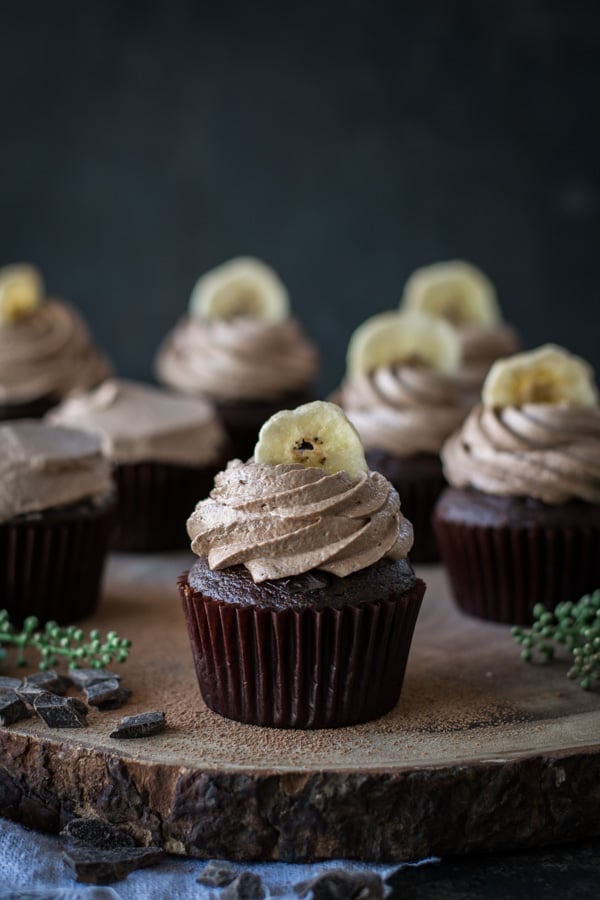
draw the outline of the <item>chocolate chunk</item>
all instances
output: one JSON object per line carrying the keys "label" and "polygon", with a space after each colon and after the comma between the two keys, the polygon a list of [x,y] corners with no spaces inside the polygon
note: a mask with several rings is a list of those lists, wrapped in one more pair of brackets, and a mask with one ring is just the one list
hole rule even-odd
{"label": "chocolate chunk", "polygon": [[45,691],[35,698],[33,703],[35,711],[50,728],[74,728],[85,727],[86,723],[85,716],[87,709],[83,703],[73,698],[67,698]]}
{"label": "chocolate chunk", "polygon": [[30,713],[22,699],[15,692],[10,690],[0,694],[0,725],[9,725],[22,719],[30,717]]}
{"label": "chocolate chunk", "polygon": [[220,896],[221,900],[262,900],[266,896],[261,879],[258,875],[250,872],[243,872],[223,890]]}
{"label": "chocolate chunk", "polygon": [[236,878],[238,873],[225,861],[217,860],[209,860],[202,872],[196,879],[198,883],[208,886],[217,887],[222,887],[228,885]]}
{"label": "chocolate chunk", "polygon": [[64,695],[71,683],[70,679],[56,672],[56,670],[50,670],[38,672],[32,675],[26,676],[23,686],[27,688],[32,687],[38,688],[58,695]]}
{"label": "chocolate chunk", "polygon": [[83,716],[86,718],[89,712],[89,707],[81,699],[74,697],[65,698],[69,704]]}
{"label": "chocolate chunk", "polygon": [[120,680],[120,676],[103,668],[75,668],[70,671],[70,677],[72,681],[79,689],[83,690],[93,684],[112,679]]}
{"label": "chocolate chunk", "polygon": [[132,693],[131,690],[121,686],[118,678],[110,678],[99,682],[95,682],[89,685],[84,688],[87,701],[91,705],[103,710],[119,708],[128,700]]}
{"label": "chocolate chunk", "polygon": [[0,676],[0,694],[9,691],[14,691],[21,687],[21,680],[7,676]]}
{"label": "chocolate chunk", "polygon": [[111,733],[109,737],[120,739],[141,738],[155,734],[163,731],[166,725],[165,713],[161,711],[152,711],[123,718],[119,723],[116,730]]}
{"label": "chocolate chunk", "polygon": [[31,706],[33,706],[36,697],[45,692],[42,688],[31,686],[23,685],[15,691],[20,698]]}
{"label": "chocolate chunk", "polygon": [[63,851],[63,859],[74,871],[78,882],[102,885],[125,879],[129,873],[137,869],[159,863],[165,852],[159,847],[118,847],[114,849],[98,849],[82,846],[74,846]]}
{"label": "chocolate chunk", "polygon": [[128,834],[121,831],[104,819],[83,817],[74,819],[59,833],[68,847],[82,847],[95,848],[99,850],[114,850],[118,848],[135,846],[133,838]]}
{"label": "chocolate chunk", "polygon": [[383,883],[380,877],[373,873],[354,873],[336,869],[332,869],[312,880],[299,883],[293,887],[300,897],[305,897],[310,894],[311,900],[381,900],[384,895]]}

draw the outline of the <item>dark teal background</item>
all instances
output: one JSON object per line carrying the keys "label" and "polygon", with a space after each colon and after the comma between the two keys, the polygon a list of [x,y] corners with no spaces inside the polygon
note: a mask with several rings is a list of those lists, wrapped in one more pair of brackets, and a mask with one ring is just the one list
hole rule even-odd
{"label": "dark teal background", "polygon": [[598,333],[600,178],[599,166],[600,8],[596,2],[422,0],[418,3],[332,2],[298,4],[233,2],[28,2],[0,3],[0,264],[25,258],[41,265],[50,291],[77,302],[124,374],[148,378],[157,342],[185,307],[195,276],[232,255],[251,252],[272,263],[290,287],[295,310],[324,349],[323,390],[331,389],[342,373],[345,348],[352,329],[368,314],[395,306],[406,278],[415,265],[460,255],[477,263],[495,280],[506,316],[520,326],[528,346],[555,339],[600,365]]}

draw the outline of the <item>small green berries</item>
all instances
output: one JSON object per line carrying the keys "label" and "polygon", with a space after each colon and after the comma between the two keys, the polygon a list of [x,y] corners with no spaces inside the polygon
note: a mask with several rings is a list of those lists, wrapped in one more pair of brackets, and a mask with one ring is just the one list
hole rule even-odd
{"label": "small green berries", "polygon": [[517,626],[512,627],[512,634],[516,642],[522,646],[521,658],[528,662],[534,660],[533,651],[537,651],[547,662],[554,657],[555,644],[563,644],[572,652],[573,664],[567,674],[568,678],[574,680],[579,679],[580,686],[585,690],[591,690],[600,680],[600,588],[585,596],[575,603],[567,602],[557,604],[554,611],[550,611],[542,604],[536,604],[533,609],[534,621],[530,630]]}
{"label": "small green berries", "polygon": [[77,668],[81,663],[86,663],[93,668],[101,668],[115,661],[124,663],[127,658],[131,642],[128,638],[122,638],[114,631],[109,631],[104,639],[97,629],[90,631],[87,642],[83,631],[75,626],[60,627],[55,621],[49,621],[41,629],[37,617],[27,617],[20,632],[11,624],[7,610],[0,610],[0,660],[5,656],[4,646],[13,646],[17,648],[17,665],[26,665],[25,648],[35,648],[41,657],[38,667],[43,671],[53,667],[63,658],[68,664],[69,668]]}

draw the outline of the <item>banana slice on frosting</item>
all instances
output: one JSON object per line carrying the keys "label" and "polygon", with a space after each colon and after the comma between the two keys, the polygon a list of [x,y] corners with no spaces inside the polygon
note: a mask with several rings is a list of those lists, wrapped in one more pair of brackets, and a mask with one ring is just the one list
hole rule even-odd
{"label": "banana slice on frosting", "polygon": [[417,269],[407,281],[401,303],[401,309],[422,311],[445,319],[458,327],[469,325],[490,326],[502,320],[493,284],[480,269],[464,261],[457,260],[438,263]]}
{"label": "banana slice on frosting", "polygon": [[254,453],[254,462],[270,464],[300,464],[304,466],[318,468],[329,474],[343,471],[355,478],[368,470],[363,448],[357,431],[337,405],[326,401],[315,401],[290,410],[279,411],[262,426]]}
{"label": "banana slice on frosting", "polygon": [[276,323],[285,319],[289,314],[289,296],[286,287],[272,268],[260,260],[250,257],[239,257],[222,264],[199,278],[194,288],[190,299],[189,310],[192,317],[204,320],[228,320],[239,317],[254,318],[267,323]]}
{"label": "banana slice on frosting", "polygon": [[586,407],[595,405],[598,401],[598,394],[594,382],[593,370],[587,362],[556,345],[548,344],[535,350],[517,354],[507,359],[499,360],[493,364],[483,386],[482,399],[485,406],[496,408],[536,403],[567,404]]}
{"label": "banana slice on frosting", "polygon": [[0,269],[0,324],[12,324],[31,315],[40,305],[44,296],[44,285],[40,274],[34,266],[27,264],[15,264]]}
{"label": "banana slice on frosting", "polygon": [[347,369],[349,373],[368,373],[378,368],[405,364],[424,367],[443,372],[452,372],[457,370],[460,364],[461,354],[460,340],[454,329],[444,320],[419,312],[387,312],[373,316],[359,326],[350,339],[347,355]]}

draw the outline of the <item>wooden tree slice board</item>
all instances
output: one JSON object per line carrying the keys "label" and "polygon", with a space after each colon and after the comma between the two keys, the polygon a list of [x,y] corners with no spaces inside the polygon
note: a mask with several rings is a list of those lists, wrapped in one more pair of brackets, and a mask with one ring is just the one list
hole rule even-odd
{"label": "wooden tree slice board", "polygon": [[[192,561],[188,555],[113,556],[108,567],[104,598],[97,616],[83,624],[117,631],[135,641],[129,661],[118,669],[134,696],[121,711],[91,713],[87,729],[53,731],[34,718],[0,730],[0,814],[34,827],[57,831],[73,815],[100,815],[124,826],[141,842],[161,844],[170,852],[201,857],[295,860],[344,857],[388,861],[541,845],[600,835],[600,694],[585,692],[565,678],[567,662],[535,666],[523,664],[507,627],[465,618],[451,604],[443,571],[433,566],[418,570],[429,584],[414,639],[401,701],[392,713],[374,722],[350,728],[315,732],[283,731],[239,725],[211,713],[200,699],[175,579]],[[146,740],[118,741],[108,737],[121,716],[157,708],[165,710],[169,729]]]}

